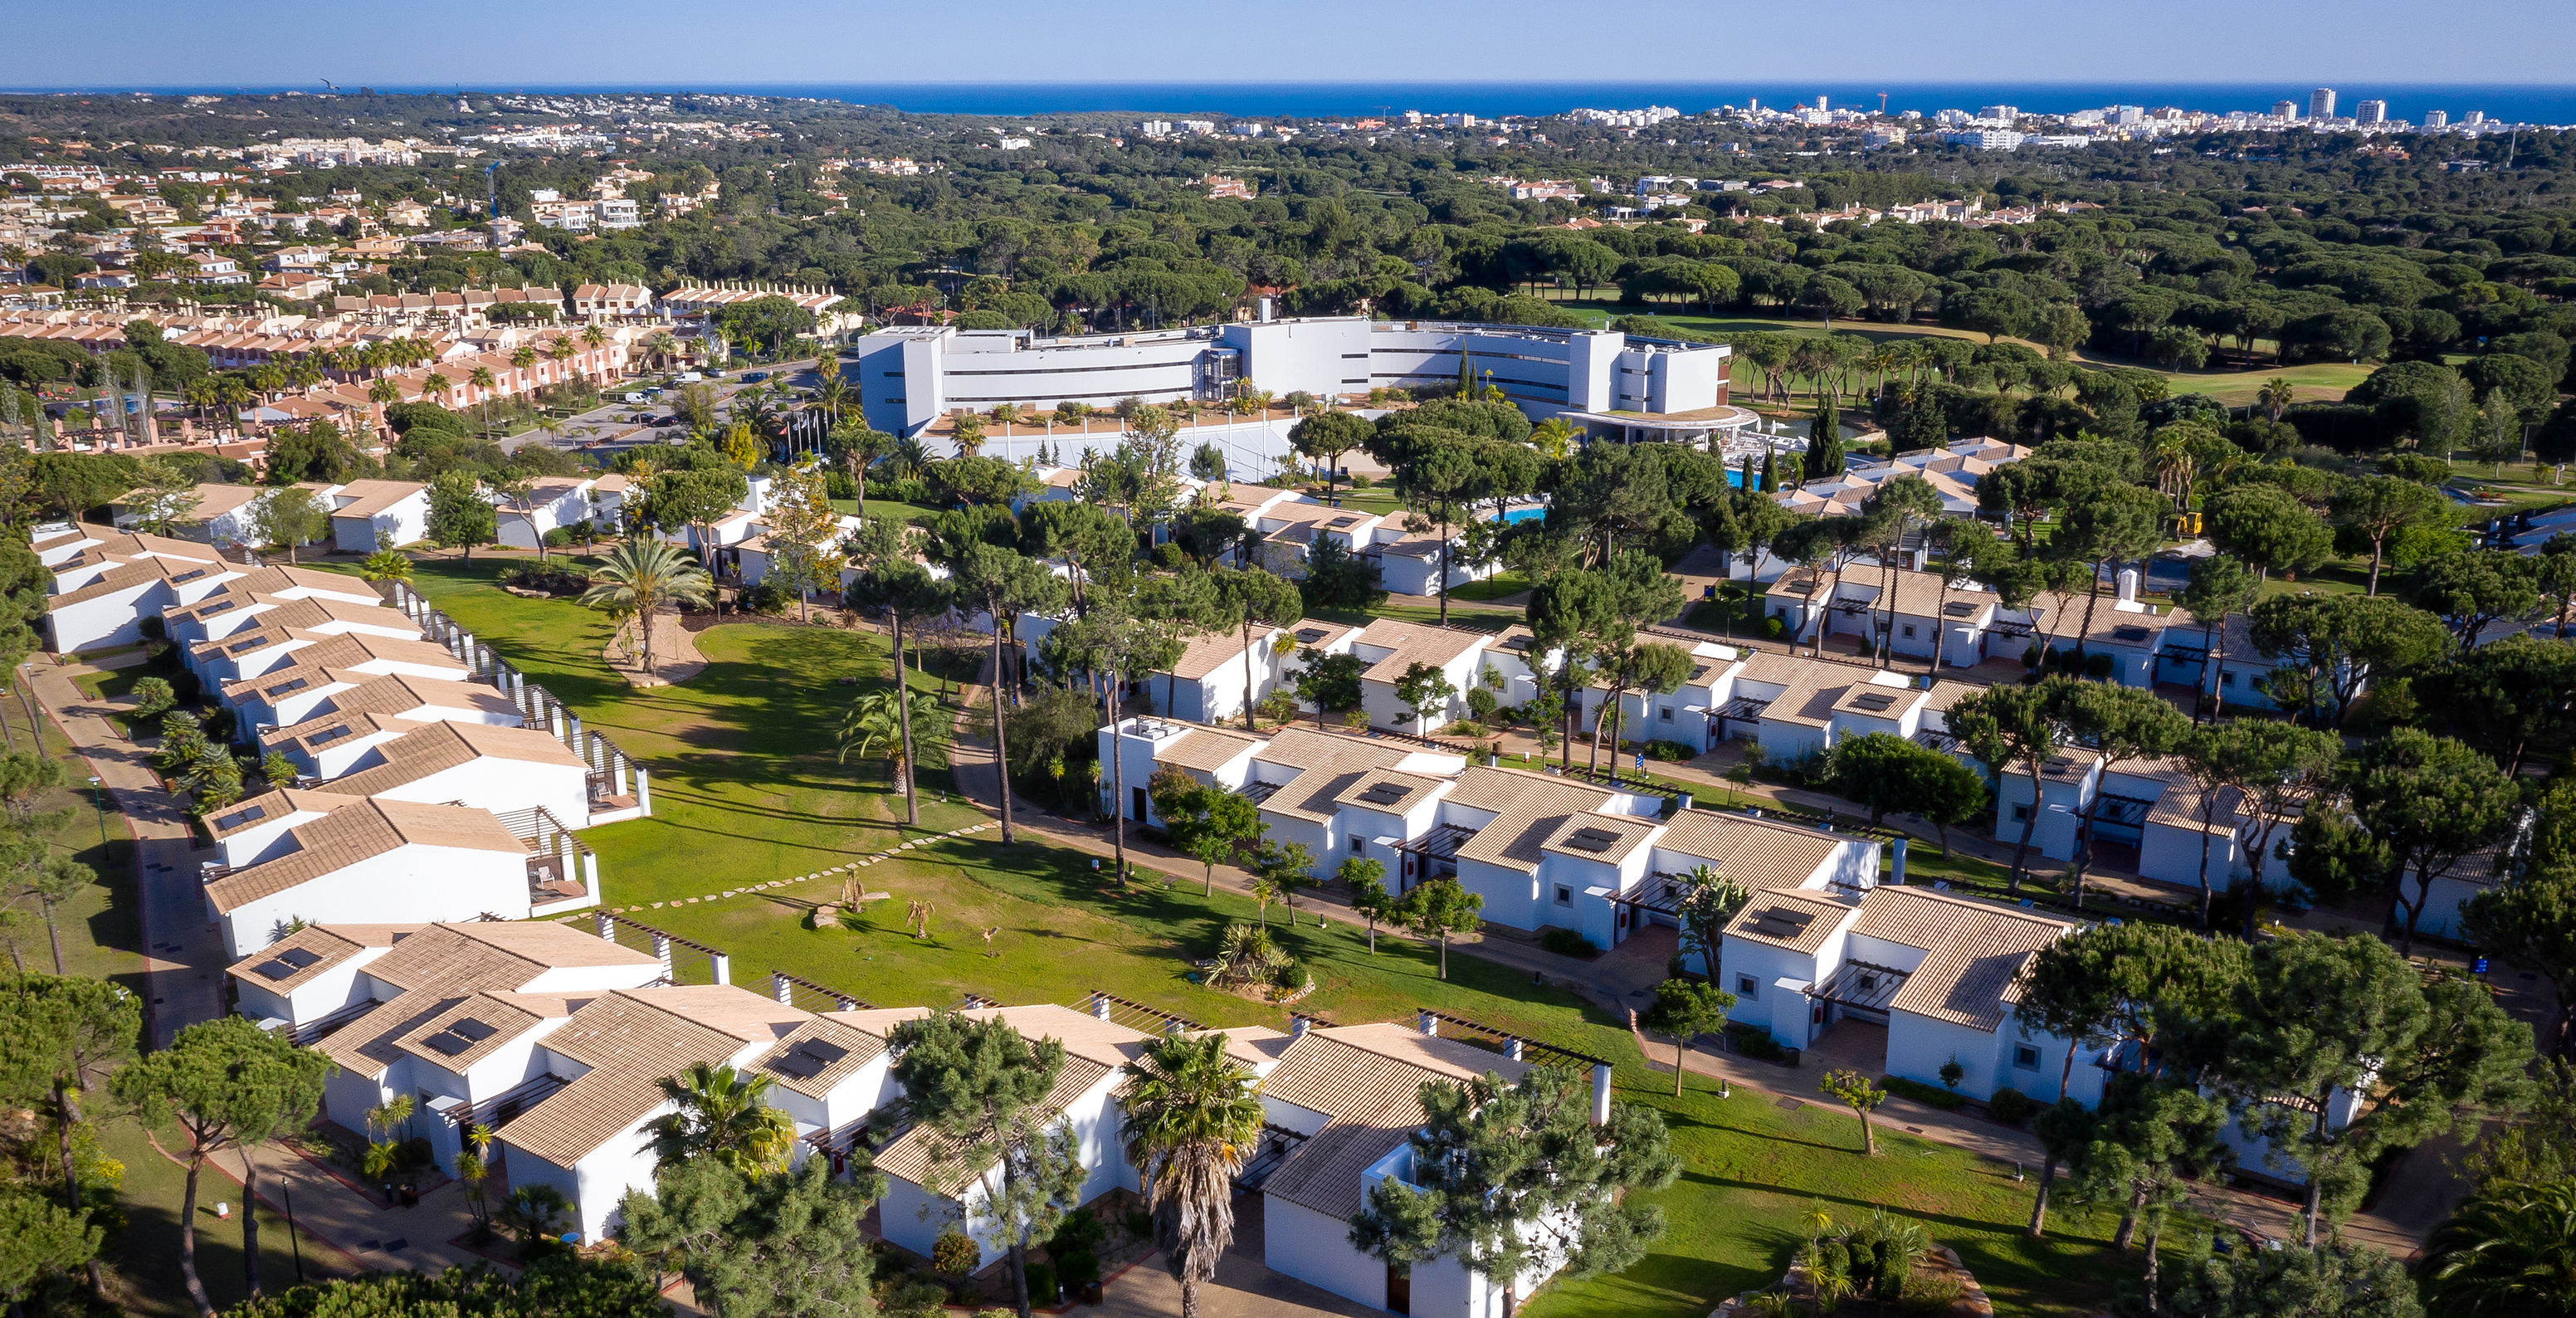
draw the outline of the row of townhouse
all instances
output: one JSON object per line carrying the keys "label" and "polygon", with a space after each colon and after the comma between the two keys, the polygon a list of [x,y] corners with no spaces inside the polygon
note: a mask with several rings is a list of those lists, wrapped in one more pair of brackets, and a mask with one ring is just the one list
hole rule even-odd
{"label": "row of townhouse", "polygon": [[[338,1065],[326,1086],[325,1112],[345,1124],[397,1094],[418,1100],[406,1134],[427,1141],[438,1164],[450,1168],[477,1124],[491,1125],[498,1194],[542,1184],[565,1194],[582,1243],[614,1234],[626,1192],[652,1189],[657,1164],[647,1126],[674,1108],[658,1082],[701,1063],[770,1082],[763,1099],[794,1122],[794,1165],[821,1157],[838,1173],[864,1147],[890,1186],[876,1219],[886,1241],[922,1257],[952,1228],[975,1243],[979,1271],[1007,1258],[1002,1226],[989,1202],[990,1168],[968,1165],[936,1130],[904,1120],[891,1040],[898,1026],[931,1014],[927,1007],[879,1008],[849,1000],[822,1012],[793,1005],[785,976],[766,995],[732,983],[721,960],[716,984],[673,984],[668,962],[613,941],[613,921],[603,918],[599,936],[562,923],[317,924],[230,967],[243,1012],[310,1042]],[[1266,1266],[1372,1308],[1444,1318],[1500,1318],[1561,1266],[1561,1253],[1545,1249],[1522,1276],[1488,1280],[1451,1255],[1394,1268],[1352,1246],[1349,1227],[1372,1186],[1411,1175],[1411,1135],[1427,1120],[1420,1096],[1426,1083],[1519,1082],[1542,1060],[1591,1069],[1596,1122],[1608,1120],[1608,1066],[1425,1012],[1412,1023],[1232,1027],[1222,1033],[1227,1054],[1257,1077],[1266,1134],[1240,1185],[1263,1198],[1261,1245]],[[1199,1036],[1191,1023],[1135,1010],[1097,993],[1081,1005],[967,1006],[960,1014],[1064,1045],[1062,1072],[1033,1115],[1040,1128],[1071,1133],[1085,1174],[1078,1200],[1145,1188],[1120,1131],[1127,1068],[1163,1035]],[[894,1134],[870,1135],[894,1113]]]}
{"label": "row of townhouse", "polygon": [[[1485,921],[1524,933],[1567,928],[1608,949],[1650,925],[1676,926],[1683,877],[1704,864],[1751,889],[1752,898],[1724,931],[1713,981],[1738,995],[1734,1019],[1763,1028],[1785,1047],[1805,1048],[1834,1023],[1849,1019],[1887,1027],[1886,1073],[1937,1086],[1951,1060],[1966,1070],[1957,1091],[1981,1100],[2006,1087],[2052,1101],[2062,1093],[2091,1105],[2121,1060],[2098,1042],[2053,1037],[2018,1016],[2019,983],[2034,953],[2080,926],[2030,909],[1905,884],[1902,842],[1885,879],[1879,841],[1746,814],[1671,807],[1634,793],[1491,765],[1393,740],[1287,728],[1267,737],[1155,718],[1131,718],[1100,733],[1102,755],[1115,755],[1132,798],[1121,810],[1144,825],[1160,824],[1138,783],[1167,768],[1255,801],[1266,836],[1301,843],[1317,858],[1311,875],[1323,881],[1349,856],[1379,859],[1396,891],[1446,877],[1480,897]],[[2288,1180],[2299,1175],[2247,1142],[2239,1156]],[[1916,692],[1912,718],[1938,722],[1927,692]]]}
{"label": "row of townhouse", "polygon": [[[1378,567],[1383,585],[1393,593],[1422,596],[1437,595],[1443,580],[1440,535],[1407,531],[1402,513],[1378,514],[1324,502],[1302,492],[1249,485],[1226,485],[1215,506],[1243,517],[1254,545],[1249,555],[1237,548],[1226,553],[1227,562],[1259,567],[1292,580],[1301,579],[1318,542],[1325,541]],[[1035,473],[1040,489],[1019,504],[1076,500],[1084,472],[1076,467],[1040,467]],[[1497,563],[1469,564],[1462,555],[1464,527],[1453,528],[1449,541],[1453,552],[1444,581],[1452,588],[1488,578],[1498,570]],[[1505,521],[1539,515],[1538,504],[1509,509]],[[1182,502],[1197,496],[1207,483],[1183,480]],[[1156,527],[1157,542],[1168,536],[1168,527]]]}
{"label": "row of townhouse", "polygon": [[1529,933],[1548,926],[1574,930],[1606,950],[1648,924],[1675,924],[1668,884],[1700,864],[1714,865],[1753,889],[1839,885],[1858,891],[1878,882],[1879,843],[1773,821],[1687,808],[1669,811],[1660,798],[1467,760],[1467,756],[1392,739],[1285,727],[1267,736],[1140,716],[1099,732],[1101,755],[1115,757],[1129,799],[1115,803],[1120,812],[1148,827],[1162,824],[1142,786],[1166,767],[1255,801],[1269,837],[1303,844],[1314,859],[1313,878],[1327,880],[1348,857],[1380,860],[1395,892],[1435,878],[1452,878],[1483,898],[1485,920]]}
{"label": "row of townhouse", "polygon": [[[365,554],[414,542],[426,536],[428,486],[418,482],[369,479],[344,483],[302,482],[294,486],[316,495],[330,515],[329,544],[340,552]],[[181,538],[222,547],[239,547],[253,543],[253,522],[260,504],[284,487],[202,483],[194,487],[195,501],[174,528]],[[124,499],[109,505],[119,530],[129,530],[138,516]],[[132,640],[130,636],[116,642],[98,641],[67,643],[57,647],[69,651]],[[502,514],[505,524],[515,512]],[[509,527],[502,526],[505,542]]]}
{"label": "row of townhouse", "polygon": [[1890,459],[1853,458],[1843,472],[1804,481],[1775,495],[1775,500],[1788,508],[1818,516],[1850,515],[1856,513],[1887,482],[1907,474],[1925,479],[1939,496],[1945,516],[1976,517],[1979,507],[1976,483],[1987,472],[2030,456],[2031,448],[1987,437],[1954,442],[1944,447],[1898,454]]}
{"label": "row of townhouse", "polygon": [[2109,597],[2041,591],[2020,608],[2008,607],[1996,593],[1974,583],[1908,567],[1889,569],[1863,559],[1837,571],[1793,566],[1781,572],[1765,589],[1765,614],[1780,621],[1793,645],[1845,638],[1864,650],[1883,641],[1896,659],[1931,664],[1937,652],[1940,667],[1972,667],[1988,660],[2020,661],[2034,645],[2110,657],[2110,680],[2144,689],[2165,686],[2221,695],[2228,704],[2276,708],[2256,683],[2280,662],[2253,645],[2244,615],[2230,615],[2223,636],[2184,609],[2140,600],[2138,573],[2123,568]]}
{"label": "row of townhouse", "polygon": [[[1495,633],[1377,618],[1363,628],[1308,619],[1289,629],[1258,629],[1247,639],[1241,630],[1194,635],[1173,667],[1132,679],[1127,693],[1179,718],[1212,723],[1241,718],[1248,700],[1256,706],[1275,691],[1291,688],[1305,668],[1304,654],[1354,654],[1364,661],[1361,708],[1372,725],[1426,736],[1469,713],[1466,692],[1483,683],[1506,705],[1533,699],[1544,663],[1534,663],[1535,639],[1529,628],[1517,624]],[[1422,712],[1405,703],[1397,688],[1416,663],[1435,668],[1454,691],[1442,707]],[[1013,631],[1033,658],[1062,619],[1023,613]]]}
{"label": "row of townhouse", "polygon": [[467,637],[410,600],[391,608],[371,585],[339,573],[229,562],[206,545],[82,526],[39,527],[33,545],[58,587],[50,626],[140,636],[142,618],[155,617],[199,689],[233,712],[242,739],[293,764],[298,781],[226,807],[207,821],[219,858],[202,871],[208,914],[234,955],[266,945],[298,922],[522,918],[597,904],[596,858],[574,832],[650,813],[647,773],[602,746],[564,711],[510,676]]}

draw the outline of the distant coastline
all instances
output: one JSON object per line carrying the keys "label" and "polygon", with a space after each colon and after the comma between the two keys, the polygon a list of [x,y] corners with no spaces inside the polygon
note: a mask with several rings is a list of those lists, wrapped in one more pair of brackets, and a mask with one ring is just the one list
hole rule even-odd
{"label": "distant coastline", "polygon": [[[1787,107],[1825,95],[1833,105],[1875,110],[1884,91],[1891,113],[2004,104],[2043,114],[2120,104],[2261,112],[2283,98],[2303,103],[2311,86],[2333,85],[2346,107],[2364,98],[2386,100],[2390,117],[2420,123],[2426,110],[2444,110],[2456,126],[2473,109],[2505,123],[2576,125],[2576,84],[2412,84],[2328,80],[2224,83],[2014,82],[1841,83],[1830,78],[1791,83],[1736,82],[1286,83],[797,83],[684,86],[667,84],[443,84],[382,87],[387,92],[442,94],[447,92],[556,94],[699,93],[806,97],[894,107],[907,112],[1003,116],[1119,112],[1312,118],[1359,117],[1410,110],[1471,113],[1482,117],[1554,115],[1579,107],[1610,109],[1665,105],[1693,114],[1757,99],[1765,106]],[[84,87],[4,89],[0,94],[227,94],[317,90],[312,87],[148,87],[102,84]]]}

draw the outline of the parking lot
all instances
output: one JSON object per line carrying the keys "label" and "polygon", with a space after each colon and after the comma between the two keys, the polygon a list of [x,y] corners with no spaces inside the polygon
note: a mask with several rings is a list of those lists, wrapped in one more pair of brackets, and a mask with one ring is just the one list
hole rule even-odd
{"label": "parking lot", "polygon": [[[566,419],[559,437],[535,430],[499,441],[505,452],[531,444],[550,444],[561,450],[607,463],[618,453],[637,446],[685,444],[689,432],[675,418],[671,400],[684,383],[702,383],[714,386],[719,420],[730,420],[733,401],[747,389],[758,388],[783,379],[800,394],[810,392],[818,380],[815,359],[708,371],[696,382],[683,381],[681,373],[639,377],[604,393],[612,401]],[[629,394],[642,396],[642,402],[625,402]]]}

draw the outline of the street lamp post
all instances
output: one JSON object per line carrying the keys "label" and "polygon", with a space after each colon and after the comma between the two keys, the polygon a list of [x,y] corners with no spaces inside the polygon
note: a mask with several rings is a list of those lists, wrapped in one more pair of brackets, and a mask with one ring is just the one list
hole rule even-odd
{"label": "street lamp post", "polygon": [[94,775],[88,780],[93,789],[94,808],[98,817],[102,851],[101,862],[105,864],[108,845],[107,833],[104,826],[103,791],[102,780]]}

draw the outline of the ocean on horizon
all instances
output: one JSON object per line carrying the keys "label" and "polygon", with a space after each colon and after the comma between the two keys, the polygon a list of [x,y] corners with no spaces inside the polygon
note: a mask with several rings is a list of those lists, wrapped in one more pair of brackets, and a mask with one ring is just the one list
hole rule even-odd
{"label": "ocean on horizon", "polygon": [[[1110,112],[1237,117],[1352,118],[1416,111],[1496,117],[1556,115],[1575,108],[1634,109],[1661,104],[1692,114],[1755,100],[1781,109],[1827,96],[1831,105],[1877,110],[1883,92],[1889,112],[1964,109],[2005,103],[2027,112],[2050,114],[2115,105],[2172,106],[2208,112],[2265,112],[2285,98],[2304,107],[2313,83],[1856,83],[1822,79],[1795,83],[1741,82],[1332,82],[1154,83],[1107,82],[594,84],[385,86],[384,91],[481,94],[722,93],[808,97],[891,107],[910,112],[1001,116]],[[2455,127],[2473,110],[2505,123],[2576,125],[2576,85],[2337,83],[2337,110],[2347,115],[2362,98],[2387,101],[2389,118],[2420,123],[2427,110],[2444,110]],[[139,87],[108,84],[77,89],[84,92],[227,93],[306,88]]]}

